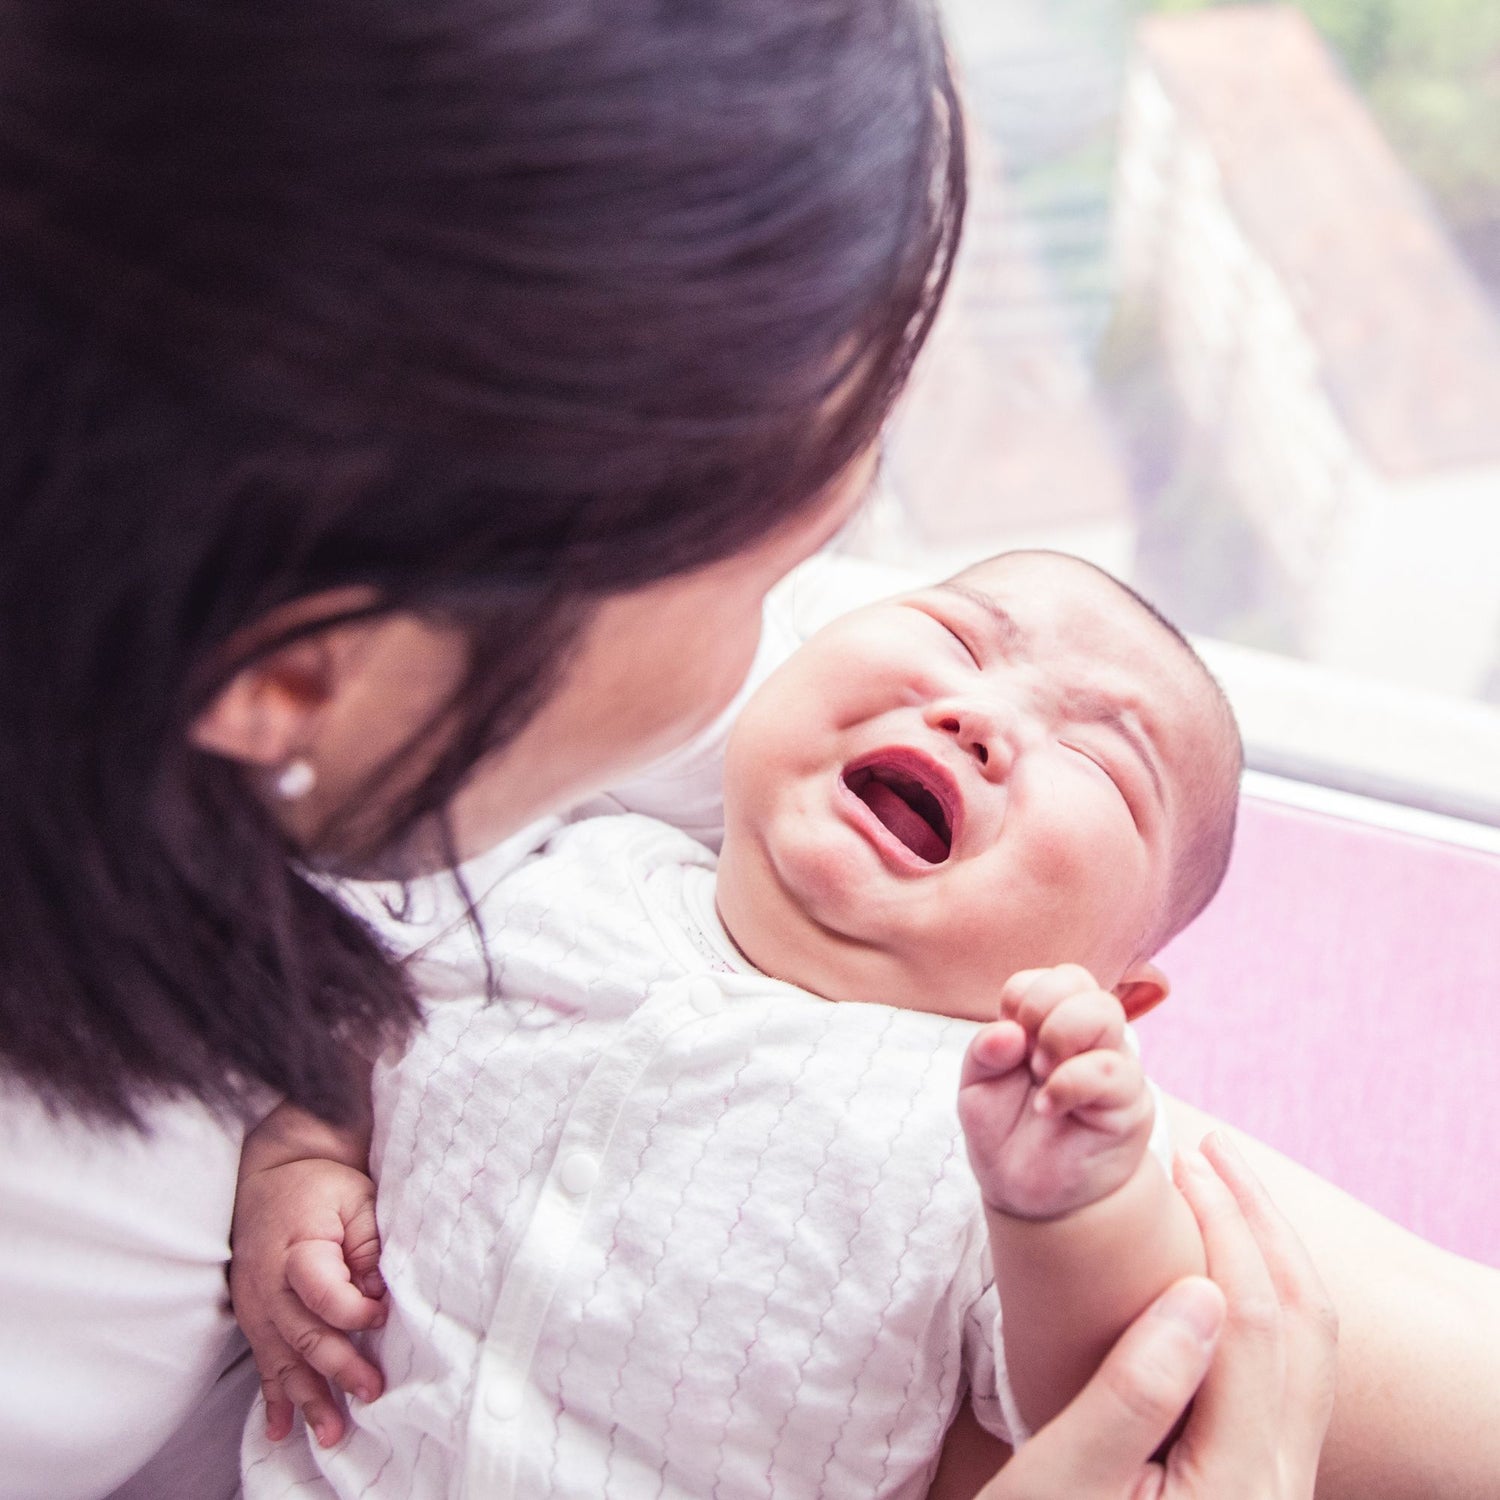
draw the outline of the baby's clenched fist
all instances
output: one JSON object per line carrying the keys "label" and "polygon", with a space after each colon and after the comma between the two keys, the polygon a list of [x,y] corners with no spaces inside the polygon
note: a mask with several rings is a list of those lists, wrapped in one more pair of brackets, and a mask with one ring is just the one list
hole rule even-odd
{"label": "baby's clenched fist", "polygon": [[999,1018],[978,1031],[966,1055],[958,1098],[959,1115],[967,1141],[970,1160],[987,1206],[999,1212],[1027,1219],[1055,1219],[1106,1196],[1128,1181],[1146,1151],[1153,1120],[1153,1102],[1141,1067],[1127,1039],[1125,1010],[1117,996],[1099,988],[1090,973],[1075,964],[1023,972],[1011,977],[1000,994]]}

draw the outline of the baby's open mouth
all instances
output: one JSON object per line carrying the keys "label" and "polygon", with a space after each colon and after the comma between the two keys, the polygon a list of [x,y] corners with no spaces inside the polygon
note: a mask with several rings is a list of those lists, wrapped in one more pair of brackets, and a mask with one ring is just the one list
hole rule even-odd
{"label": "baby's open mouth", "polygon": [[845,772],[844,780],[849,789],[900,842],[926,863],[939,864],[948,858],[952,847],[952,827],[943,803],[915,766],[897,765],[879,760]]}

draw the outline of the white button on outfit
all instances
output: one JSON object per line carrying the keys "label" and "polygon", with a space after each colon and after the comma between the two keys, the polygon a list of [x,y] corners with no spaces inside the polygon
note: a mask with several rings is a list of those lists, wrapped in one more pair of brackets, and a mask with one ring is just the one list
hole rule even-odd
{"label": "white button on outfit", "polygon": [[521,1405],[521,1393],[518,1388],[497,1382],[486,1386],[484,1398],[484,1407],[492,1417],[501,1420],[508,1420],[517,1414]]}
{"label": "white button on outfit", "polygon": [[[1014,1406],[994,1359],[997,1311],[980,1208],[956,1120],[955,1092],[971,1024],[883,1006],[831,1003],[755,974],[735,952],[714,915],[712,855],[684,835],[640,817],[598,817],[560,830],[545,849],[477,899],[500,996],[484,998],[483,963],[465,927],[428,946],[431,963],[474,966],[474,994],[434,1004],[403,1057],[383,1060],[374,1087],[380,1222],[393,1311],[370,1345],[387,1374],[387,1395],[355,1410],[353,1434],[334,1451],[318,1450],[301,1432],[273,1447],[254,1417],[246,1430],[245,1500],[327,1494],[431,1500],[525,1497],[922,1497],[948,1421],[970,1385],[982,1420],[1005,1436]],[[553,1024],[529,1029],[520,1018],[544,1006]]]}
{"label": "white button on outfit", "polygon": [[571,1194],[583,1194],[593,1187],[599,1176],[599,1164],[596,1157],[580,1152],[570,1156],[561,1164],[559,1179],[564,1189]]}
{"label": "white button on outfit", "polygon": [[720,987],[705,976],[697,976],[688,981],[688,994],[693,1003],[701,1009],[711,1008],[719,1001],[721,993]]}

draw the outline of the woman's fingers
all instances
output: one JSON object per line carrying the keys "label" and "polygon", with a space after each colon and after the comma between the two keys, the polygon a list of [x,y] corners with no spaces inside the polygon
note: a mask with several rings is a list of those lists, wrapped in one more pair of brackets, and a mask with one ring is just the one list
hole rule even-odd
{"label": "woman's fingers", "polygon": [[1282,1310],[1285,1353],[1284,1431],[1288,1440],[1301,1444],[1297,1459],[1304,1469],[1314,1470],[1332,1413],[1337,1373],[1338,1318],[1336,1308],[1304,1245],[1226,1136],[1215,1133],[1203,1142],[1203,1152],[1234,1197],[1257,1244]]}
{"label": "woman's fingers", "polygon": [[[1178,1182],[1202,1228],[1210,1273],[1228,1296],[1229,1315],[1218,1356],[1197,1399],[1190,1422],[1170,1457],[1169,1471],[1192,1474],[1209,1494],[1272,1493],[1284,1500],[1311,1500],[1321,1447],[1331,1413],[1337,1339],[1336,1320],[1320,1279],[1295,1235],[1227,1141],[1210,1136],[1202,1153],[1190,1152],[1179,1159]],[[1277,1477],[1274,1491],[1244,1489],[1246,1474]]]}
{"label": "woman's fingers", "polygon": [[1222,1349],[1198,1399],[1194,1414],[1201,1419],[1183,1436],[1186,1443],[1195,1429],[1223,1434],[1239,1424],[1245,1435],[1256,1435],[1266,1452],[1279,1438],[1284,1353],[1281,1312],[1277,1294],[1259,1247],[1233,1195],[1198,1151],[1180,1153],[1174,1175],[1202,1231],[1209,1274],[1225,1293],[1230,1308]]}
{"label": "woman's fingers", "polygon": [[1283,1306],[1298,1313],[1320,1333],[1319,1344],[1325,1348],[1337,1342],[1337,1316],[1335,1306],[1306,1248],[1227,1136],[1215,1132],[1205,1139],[1201,1150],[1236,1200],[1261,1251],[1266,1268]]}
{"label": "woman's fingers", "polygon": [[1151,1455],[1161,1446],[1204,1378],[1225,1316],[1225,1298],[1213,1283],[1195,1276],[1171,1286],[1123,1335],[1083,1391],[1023,1448],[976,1500],[1114,1500],[1139,1494]]}

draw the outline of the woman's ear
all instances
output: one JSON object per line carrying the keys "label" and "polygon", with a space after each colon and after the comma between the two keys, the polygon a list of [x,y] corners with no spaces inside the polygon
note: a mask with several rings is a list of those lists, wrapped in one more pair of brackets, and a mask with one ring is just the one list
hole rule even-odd
{"label": "woman's ear", "polygon": [[[374,594],[369,589],[352,587],[324,591],[282,604],[232,638],[227,650],[249,660],[223,685],[189,728],[189,739],[196,748],[254,767],[276,767],[307,751],[313,738],[313,720],[341,690],[340,677],[349,675],[348,644],[368,632],[371,621],[348,618],[373,604]],[[321,623],[328,626],[257,655],[257,646]]]}
{"label": "woman's ear", "polygon": [[282,765],[306,749],[312,737],[313,720],[335,693],[334,651],[322,636],[304,638],[275,649],[240,669],[226,682],[188,728],[189,739],[195,747],[250,766],[268,768]]}
{"label": "woman's ear", "polygon": [[1170,989],[1169,981],[1163,972],[1150,962],[1143,961],[1132,966],[1112,991],[1123,1005],[1128,1019],[1133,1022],[1149,1012],[1166,999]]}

